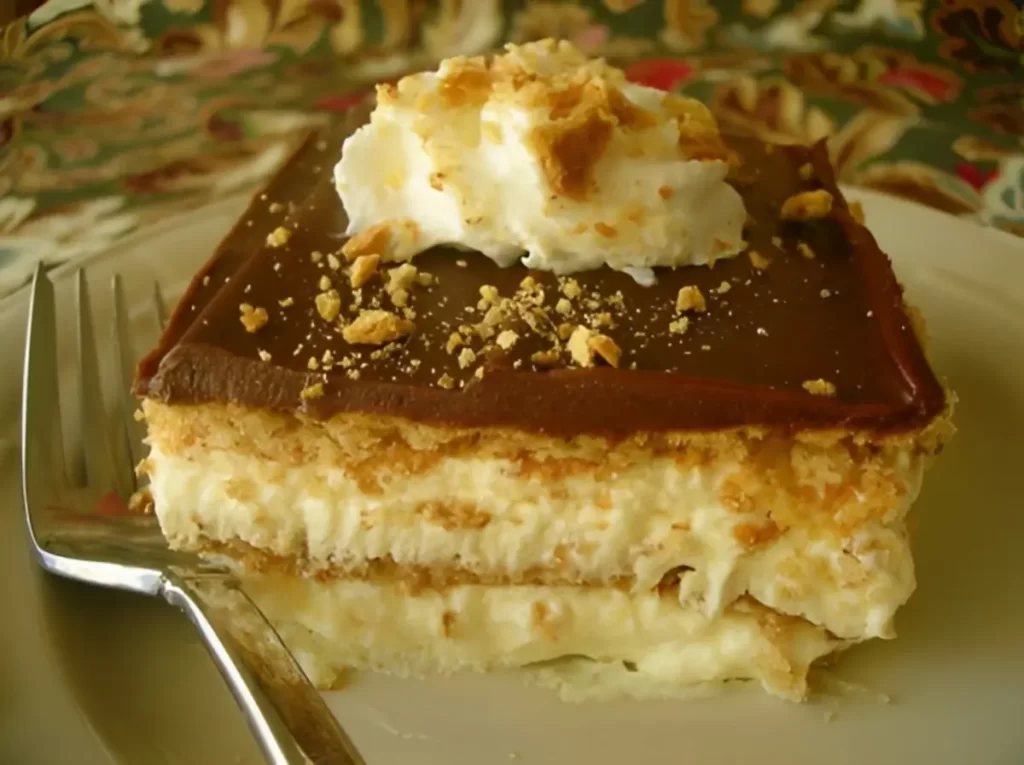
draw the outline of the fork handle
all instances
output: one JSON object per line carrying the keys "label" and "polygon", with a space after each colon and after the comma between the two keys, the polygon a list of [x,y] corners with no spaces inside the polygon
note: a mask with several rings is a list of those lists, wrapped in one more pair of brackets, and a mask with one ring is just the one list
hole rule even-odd
{"label": "fork handle", "polygon": [[233,579],[222,574],[179,571],[166,571],[162,591],[164,599],[183,610],[198,629],[206,647],[242,711],[268,763],[275,765],[366,765],[364,761],[319,694],[306,678],[302,670],[265,617]]}

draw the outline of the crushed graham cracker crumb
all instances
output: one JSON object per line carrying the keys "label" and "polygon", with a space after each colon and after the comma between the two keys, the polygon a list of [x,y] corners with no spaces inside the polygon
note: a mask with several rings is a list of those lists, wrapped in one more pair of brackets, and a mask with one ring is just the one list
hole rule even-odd
{"label": "crushed graham cracker crumb", "polygon": [[589,342],[594,333],[586,327],[581,325],[573,329],[572,333],[568,340],[567,347],[573,361],[580,366],[587,367],[593,366],[594,351]]}
{"label": "crushed graham cracker crumb", "polygon": [[498,290],[492,285],[484,284],[479,289],[479,293],[481,298],[477,305],[478,309],[483,310],[490,306],[498,304],[500,297]]}
{"label": "crushed graham cracker crumb", "polygon": [[323,258],[323,253],[318,250],[313,250],[310,254],[311,261],[315,264],[319,264]]}
{"label": "crushed graham cracker crumb", "polygon": [[300,394],[300,398],[304,400],[308,400],[322,397],[324,393],[323,383],[317,382],[304,387]]}
{"label": "crushed graham cracker crumb", "polygon": [[353,344],[382,345],[414,332],[415,326],[412,322],[402,318],[389,311],[374,309],[368,309],[362,311],[356,319],[342,330],[342,335],[346,342]]}
{"label": "crushed graham cracker crumb", "polygon": [[262,361],[267,362],[271,361],[272,355],[267,351],[263,349],[258,349],[257,353],[259,357]]}
{"label": "crushed graham cracker crumb", "polygon": [[574,279],[567,279],[562,286],[562,292],[568,300],[573,300],[581,294],[582,290],[578,282]]}
{"label": "crushed graham cracker crumb", "polygon": [[341,266],[341,262],[334,253],[327,253],[327,259],[328,267],[332,270],[338,271]]}
{"label": "crushed graham cracker crumb", "polygon": [[449,374],[445,373],[437,381],[438,386],[444,389],[453,389],[455,385],[455,381]]}
{"label": "crushed graham cracker crumb", "polygon": [[278,226],[267,235],[266,242],[269,246],[276,248],[284,245],[288,242],[292,235],[291,230],[282,226]]}
{"label": "crushed graham cracker crumb", "polygon": [[697,286],[690,285],[682,287],[677,294],[676,305],[676,311],[680,312],[691,311],[702,312],[706,311],[706,302],[704,297]]}
{"label": "crushed graham cracker crumb", "polygon": [[204,286],[208,286],[210,282],[210,277],[209,275],[205,275],[202,280],[202,285]]}
{"label": "crushed graham cracker crumb", "polygon": [[686,333],[689,327],[689,318],[684,316],[669,323],[669,331],[673,334],[682,334]]}
{"label": "crushed graham cracker crumb", "polygon": [[588,340],[589,347],[599,356],[605,360],[608,364],[614,367],[618,367],[622,355],[622,351],[612,338],[598,333],[591,336]]}
{"label": "crushed graham cracker crumb", "polygon": [[804,242],[799,242],[797,245],[797,250],[800,255],[806,259],[810,260],[816,258],[816,253],[810,245]]}
{"label": "crushed graham cracker crumb", "polygon": [[771,260],[756,250],[749,250],[748,253],[749,260],[754,268],[760,271],[766,270],[771,265]]}
{"label": "crushed graham cracker crumb", "polygon": [[455,349],[464,343],[462,336],[458,333],[453,332],[449,337],[445,346],[445,350],[449,355],[453,353]]}
{"label": "crushed graham cracker crumb", "polygon": [[307,360],[306,366],[309,371],[315,371],[319,369],[319,361],[316,357],[310,356]]}
{"label": "crushed graham cracker crumb", "polygon": [[539,367],[546,368],[557,366],[560,360],[559,353],[555,350],[541,351],[536,352],[531,355],[531,362]]}
{"label": "crushed graham cracker crumb", "polygon": [[806,221],[826,218],[831,212],[833,201],[832,194],[825,189],[801,192],[791,196],[784,202],[779,215],[783,220]]}
{"label": "crushed graham cracker crumb", "polygon": [[836,385],[823,379],[817,379],[815,380],[808,380],[803,382],[802,387],[811,394],[820,396],[831,397],[835,395],[836,391]]}
{"label": "crushed graham cracker crumb", "polygon": [[383,253],[389,244],[392,236],[391,226],[386,222],[373,225],[352,237],[342,246],[341,253],[347,260],[352,261],[359,256],[375,253],[379,254]]}
{"label": "crushed graham cracker crumb", "polygon": [[460,368],[464,369],[472,365],[476,359],[476,354],[470,347],[463,347],[458,356],[458,361]]}
{"label": "crushed graham cracker crumb", "polygon": [[417,282],[422,286],[430,286],[434,284],[435,280],[434,276],[431,274],[426,272],[420,271],[417,275]]}
{"label": "crushed graham cracker crumb", "polygon": [[240,320],[247,332],[254,333],[268,323],[269,317],[265,309],[261,307],[254,308],[251,304],[243,303],[239,305],[240,313]]}
{"label": "crushed graham cracker crumb", "polygon": [[279,213],[285,209],[284,205],[279,202],[275,201],[270,203],[268,207],[268,211],[273,214]]}
{"label": "crushed graham cracker crumb", "polygon": [[331,289],[318,294],[315,298],[315,304],[318,314],[326,321],[330,322],[335,320],[339,314],[341,309],[341,299],[337,290]]}
{"label": "crushed graham cracker crumb", "polygon": [[505,350],[509,350],[515,345],[519,338],[519,335],[514,330],[508,329],[499,333],[495,342],[501,348]]}
{"label": "crushed graham cracker crumb", "polygon": [[392,293],[398,290],[403,290],[408,291],[416,282],[418,271],[417,267],[409,263],[404,263],[399,266],[388,271],[386,289],[387,293]]}
{"label": "crushed graham cracker crumb", "polygon": [[732,285],[727,281],[723,280],[715,291],[720,295],[728,293],[732,289]]}
{"label": "crushed graham cracker crumb", "polygon": [[556,302],[555,311],[562,315],[568,315],[572,310],[572,306],[569,300],[565,298],[561,298]]}
{"label": "crushed graham cracker crumb", "polygon": [[800,166],[798,170],[799,177],[803,180],[810,180],[814,174],[814,170],[813,166],[809,161]]}
{"label": "crushed graham cracker crumb", "polygon": [[368,282],[376,271],[380,260],[380,255],[376,253],[364,255],[358,257],[353,261],[350,273],[350,283],[352,287],[358,289]]}

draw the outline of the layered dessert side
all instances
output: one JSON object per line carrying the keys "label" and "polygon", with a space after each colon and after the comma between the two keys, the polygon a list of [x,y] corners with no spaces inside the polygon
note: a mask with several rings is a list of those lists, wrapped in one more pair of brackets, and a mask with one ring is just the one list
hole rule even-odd
{"label": "layered dessert side", "polygon": [[160,523],[172,547],[228,559],[317,683],[328,688],[347,667],[410,674],[528,669],[573,697],[679,695],[692,685],[747,678],[786,698],[804,698],[811,664],[855,642],[893,635],[893,617],[916,584],[905,522],[928,463],[951,433],[950,401],[925,360],[918,329],[886,257],[837,188],[824,147],[776,146],[745,138],[723,138],[703,104],[625,82],[622,72],[551,41],[510,48],[498,57],[447,60],[438,69],[379,88],[376,109],[311,138],[249,208],[187,290],[156,350],[140,366],[138,381],[152,452],[144,464]]}

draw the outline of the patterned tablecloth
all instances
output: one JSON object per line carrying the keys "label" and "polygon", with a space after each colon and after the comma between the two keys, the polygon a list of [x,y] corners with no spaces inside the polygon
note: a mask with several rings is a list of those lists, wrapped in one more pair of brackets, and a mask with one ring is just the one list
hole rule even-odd
{"label": "patterned tablecloth", "polygon": [[755,132],[770,140],[805,142],[828,136],[840,180],[897,195],[1024,236],[1024,20],[1019,0],[610,0],[539,2],[524,0],[51,0],[28,17],[3,28],[0,68],[0,295],[23,285],[40,258],[54,264],[94,254],[141,227],[255,185],[275,169],[308,127],[362,98],[371,82],[392,78],[450,55],[490,50],[504,42],[560,36],[625,67],[631,79],[661,88],[683,90],[708,102],[726,127]]}

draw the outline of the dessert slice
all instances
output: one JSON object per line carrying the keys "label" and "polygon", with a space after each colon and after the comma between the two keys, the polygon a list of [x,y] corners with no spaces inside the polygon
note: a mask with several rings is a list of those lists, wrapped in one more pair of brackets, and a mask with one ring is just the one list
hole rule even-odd
{"label": "dessert slice", "polygon": [[888,260],[837,189],[825,150],[722,138],[699,103],[626,84],[618,72],[562,46],[542,42],[487,60],[455,60],[379,92],[379,106],[364,128],[358,115],[307,142],[242,217],[189,287],[157,348],[140,366],[138,381],[152,451],[145,463],[160,524],[172,547],[227,557],[319,684],[327,686],[348,666],[402,674],[534,667],[572,696],[609,691],[642,696],[678,694],[692,684],[749,677],[780,696],[803,698],[811,663],[853,642],[893,635],[892,617],[915,587],[904,519],[920,488],[925,466],[950,435],[949,400],[929,367]]}

